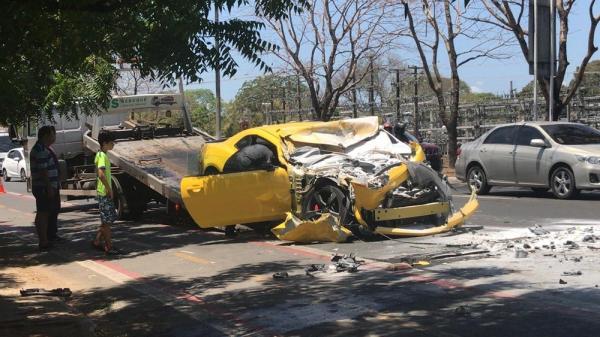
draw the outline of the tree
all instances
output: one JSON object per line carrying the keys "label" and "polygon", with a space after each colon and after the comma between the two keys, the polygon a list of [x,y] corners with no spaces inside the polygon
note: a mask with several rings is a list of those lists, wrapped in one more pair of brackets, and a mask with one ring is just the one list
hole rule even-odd
{"label": "tree", "polygon": [[291,13],[287,17],[276,20],[267,18],[266,22],[277,34],[281,48],[276,55],[302,77],[307,84],[312,107],[316,118],[327,121],[333,115],[341,96],[364,77],[367,73],[356,73],[358,61],[368,57],[377,58],[389,45],[389,35],[386,31],[386,20],[391,16],[386,10],[389,6],[386,1],[372,0],[326,0],[320,1],[312,0],[308,9],[300,14]]}
{"label": "tree", "polygon": [[[54,108],[63,113],[71,112],[75,103],[83,100],[95,103],[84,107],[84,112],[92,112],[109,103],[109,93],[115,82],[114,69],[104,66],[120,60],[132,64],[142,76],[172,85],[179,76],[191,82],[198,81],[202,73],[218,64],[225,76],[235,74],[237,65],[233,52],[237,52],[262,69],[270,69],[260,58],[261,53],[275,50],[274,45],[264,40],[260,33],[265,24],[255,20],[240,19],[234,14],[240,7],[250,5],[250,0],[221,0],[199,1],[182,0],[164,1],[142,0],[41,0],[37,1],[11,1],[3,5],[3,18],[0,22],[1,45],[0,52],[0,92],[3,102],[0,108],[0,122],[16,122],[40,114],[44,109],[47,114]],[[271,19],[277,19],[299,11],[307,0],[258,0],[254,3],[255,13]],[[215,7],[231,14],[229,19],[217,23],[208,16]],[[95,90],[91,93],[79,90],[92,82]],[[218,51],[213,41],[216,36],[220,42]],[[63,99],[58,103],[50,93]]]}
{"label": "tree", "polygon": [[[457,141],[457,128],[460,98],[460,82],[459,69],[463,65],[476,60],[486,58],[500,58],[507,57],[500,52],[506,45],[501,35],[494,34],[491,29],[484,29],[475,21],[466,19],[453,0],[424,0],[416,2],[406,0],[402,0],[404,15],[408,19],[409,27],[408,35],[414,42],[429,86],[437,98],[440,119],[446,128],[448,137],[448,152],[449,166],[453,168],[456,159]],[[439,69],[439,55],[440,43],[442,44],[447,56],[450,73],[449,94],[447,98],[444,86],[444,81]],[[458,39],[463,39],[464,48],[460,50],[456,48]],[[433,30],[430,34],[422,29]],[[441,1],[441,7],[435,4]],[[419,26],[420,21],[424,24]]]}
{"label": "tree", "polygon": [[[555,106],[554,120],[558,120],[559,116],[575,95],[579,86],[583,80],[586,68],[591,58],[599,48],[595,44],[595,34],[600,18],[600,14],[594,16],[594,6],[597,0],[590,0],[587,9],[587,18],[590,24],[587,35],[586,55],[580,60],[572,82],[564,93],[560,93],[570,64],[567,54],[567,48],[569,33],[569,18],[576,0],[555,0],[559,24],[559,30],[558,53],[557,57],[558,63],[553,94]],[[530,1],[522,0],[511,1],[505,0],[482,0],[489,15],[477,17],[479,21],[511,32],[517,42],[524,57],[527,61],[530,52],[533,52],[526,40],[528,32],[524,25],[524,14]],[[549,102],[549,83],[547,79],[539,78],[538,82],[547,103]]]}
{"label": "tree", "polygon": [[[298,93],[297,90],[297,80],[296,76],[290,76],[275,74],[269,74],[243,83],[231,105],[228,114],[237,116],[238,119],[245,119],[252,125],[259,125],[263,123],[265,110],[281,111],[285,108],[289,111],[297,110]],[[302,82],[299,87],[299,93],[302,107],[309,107],[310,101],[307,97],[308,87]]]}
{"label": "tree", "polygon": [[214,134],[215,126],[216,97],[210,89],[195,89],[185,91],[186,104],[189,110],[190,117],[191,117],[193,126],[195,126],[211,134]]}

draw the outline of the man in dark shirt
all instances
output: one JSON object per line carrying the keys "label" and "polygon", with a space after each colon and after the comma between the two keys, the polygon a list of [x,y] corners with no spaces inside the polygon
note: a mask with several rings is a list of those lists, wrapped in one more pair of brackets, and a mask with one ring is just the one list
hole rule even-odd
{"label": "man in dark shirt", "polygon": [[228,173],[241,172],[255,170],[268,169],[273,166],[273,158],[274,154],[270,148],[262,144],[253,144],[245,147],[240,150],[229,159],[227,161],[224,166],[223,173]]}
{"label": "man in dark shirt", "polygon": [[50,248],[49,241],[57,239],[56,232],[56,220],[60,209],[59,180],[58,162],[54,153],[50,148],[56,139],[56,132],[53,126],[44,126],[39,129],[37,142],[33,147],[30,154],[30,164],[32,183],[32,192],[36,200],[36,214],[35,223],[39,239],[39,247],[41,251]]}

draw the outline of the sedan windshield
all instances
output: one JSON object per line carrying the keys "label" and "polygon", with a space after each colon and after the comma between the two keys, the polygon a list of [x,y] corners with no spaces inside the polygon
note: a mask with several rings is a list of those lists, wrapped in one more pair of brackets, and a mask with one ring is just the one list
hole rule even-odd
{"label": "sedan windshield", "polygon": [[542,125],[541,127],[551,136],[553,140],[560,144],[569,145],[600,144],[600,131],[585,125],[571,124],[555,124],[553,125]]}

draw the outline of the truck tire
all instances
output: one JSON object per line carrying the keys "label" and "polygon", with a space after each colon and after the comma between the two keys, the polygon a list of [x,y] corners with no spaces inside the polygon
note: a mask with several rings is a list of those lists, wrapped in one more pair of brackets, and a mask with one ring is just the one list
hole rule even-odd
{"label": "truck tire", "polygon": [[132,178],[125,175],[120,175],[117,177],[113,177],[113,184],[116,185],[113,189],[115,196],[115,207],[117,207],[119,218],[125,220],[136,220],[140,218],[144,211],[146,206],[146,199],[143,197],[144,193],[140,193],[140,184]]}

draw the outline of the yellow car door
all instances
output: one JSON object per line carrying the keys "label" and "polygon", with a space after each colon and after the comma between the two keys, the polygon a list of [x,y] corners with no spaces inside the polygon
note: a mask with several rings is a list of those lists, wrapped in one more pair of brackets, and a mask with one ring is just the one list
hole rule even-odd
{"label": "yellow car door", "polygon": [[287,172],[284,168],[277,167],[272,170],[258,170],[234,173],[184,178],[181,183],[181,194],[186,208],[198,226],[205,228],[256,222],[284,219],[291,206],[290,184]]}

